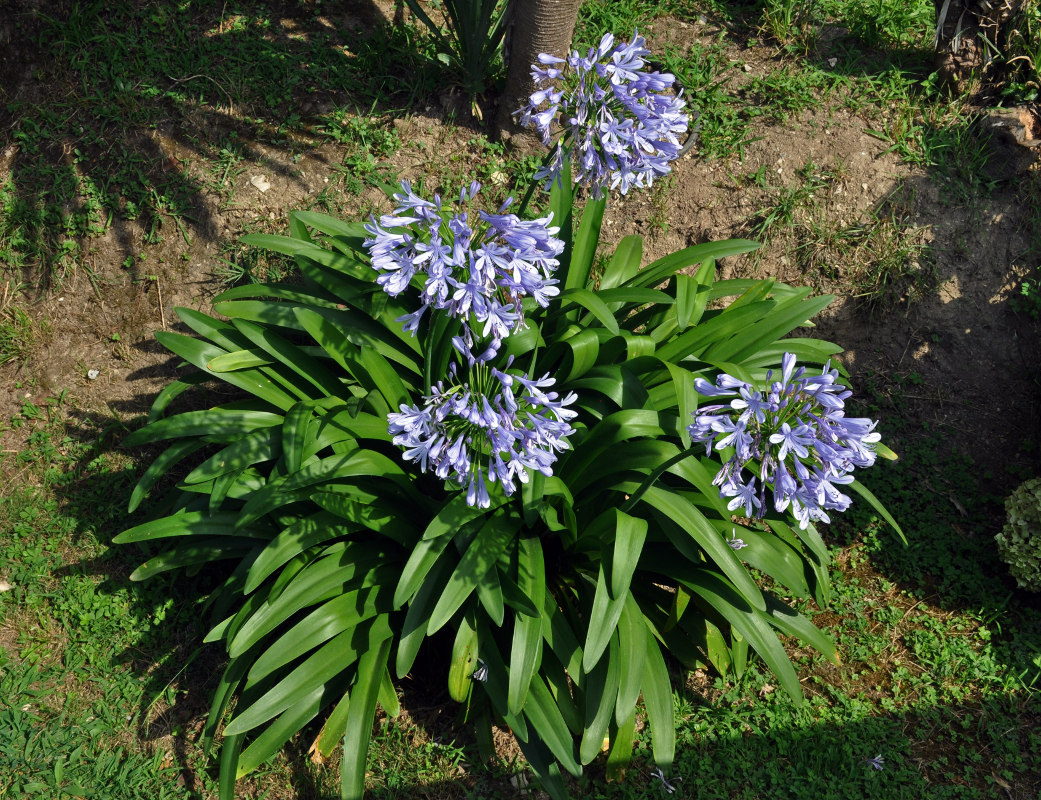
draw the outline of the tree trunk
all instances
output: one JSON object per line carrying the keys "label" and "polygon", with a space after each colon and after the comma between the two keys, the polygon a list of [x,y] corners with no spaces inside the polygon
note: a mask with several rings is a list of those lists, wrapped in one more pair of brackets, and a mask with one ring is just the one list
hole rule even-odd
{"label": "tree trunk", "polygon": [[569,53],[581,0],[513,0],[511,29],[508,33],[508,67],[506,83],[495,121],[495,132],[499,138],[524,148],[531,147],[532,143],[539,145],[536,135],[523,136],[513,117],[513,113],[524,105],[535,88],[530,72],[530,66],[536,62],[539,53],[549,53],[563,58]]}
{"label": "tree trunk", "polygon": [[992,47],[1001,50],[1007,37],[1007,26],[1025,9],[1027,0],[934,0],[937,16],[935,59],[941,83],[960,93],[972,77],[982,78],[989,60],[994,54]]}

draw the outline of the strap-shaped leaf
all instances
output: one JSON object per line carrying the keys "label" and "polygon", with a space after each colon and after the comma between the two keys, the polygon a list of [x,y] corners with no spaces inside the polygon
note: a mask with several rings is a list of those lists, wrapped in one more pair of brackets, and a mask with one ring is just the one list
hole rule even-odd
{"label": "strap-shaped leaf", "polygon": [[237,762],[236,778],[244,777],[272,758],[291,738],[317,716],[321,709],[326,690],[326,686],[318,686],[309,694],[288,708],[258,736],[249,745],[240,755]]}
{"label": "strap-shaped leaf", "polygon": [[719,259],[724,257],[742,254],[757,249],[760,245],[752,241],[735,239],[694,245],[666,256],[651,263],[636,275],[624,282],[623,287],[628,285],[653,287],[666,280],[676,272],[694,264],[699,264],[710,259]]}
{"label": "strap-shaped leaf", "polygon": [[186,542],[173,545],[147,560],[133,571],[130,576],[131,581],[144,581],[159,573],[184,567],[195,566],[226,559],[240,558],[251,551],[255,544],[254,540],[216,536],[205,539],[205,544]]}
{"label": "strap-shaped leaf", "polygon": [[[525,705],[531,680],[538,670],[542,654],[542,629],[543,621],[541,615],[531,616],[515,613],[510,662],[511,666],[507,704],[511,713],[519,714]],[[525,536],[518,541],[518,584],[523,594],[530,598],[536,609],[544,604],[546,592],[544,556],[539,538],[532,536]]]}
{"label": "strap-shaped leaf", "polygon": [[453,646],[448,678],[448,688],[450,697],[460,703],[465,702],[473,686],[471,677],[477,666],[477,659],[479,652],[479,641],[475,625],[472,621],[473,615],[471,610],[460,616]]}
{"label": "strap-shaped leaf", "polygon": [[237,768],[238,758],[244,743],[244,734],[238,735],[225,735],[221,751],[221,757],[219,771],[219,800],[235,800],[235,783],[237,775]]}
{"label": "strap-shaped leaf", "polygon": [[270,403],[275,407],[284,410],[289,408],[298,399],[285,391],[258,369],[244,370],[228,373],[214,373],[207,368],[208,363],[214,358],[229,351],[190,336],[167,331],[158,331],[155,335],[156,340],[164,347],[205,372],[207,376],[218,379],[244,390]]}
{"label": "strap-shaped leaf", "polygon": [[183,512],[147,522],[129,529],[114,537],[113,541],[118,544],[146,541],[164,538],[190,536],[238,536],[248,539],[260,538],[258,528],[248,527],[236,531],[235,526],[238,517],[237,513],[227,512],[212,515],[207,512]]}
{"label": "strap-shaped leaf", "polygon": [[376,617],[363,628],[350,628],[326,643],[301,663],[253,703],[238,711],[225,730],[226,735],[247,732],[269,720],[306,698],[316,687],[320,687],[393,635],[386,614]]}
{"label": "strap-shaped leaf", "polygon": [[134,487],[128,506],[128,513],[133,513],[158,481],[165,475],[178,463],[185,458],[208,444],[206,441],[197,439],[183,439],[172,444],[159,455],[142,475]]}
{"label": "strap-shaped leaf", "polygon": [[594,760],[600,752],[614,716],[618,691],[621,658],[617,632],[611,638],[607,655],[587,676],[583,691],[585,716],[580,748],[580,760],[582,764],[587,764]]}
{"label": "strap-shaped leaf", "polygon": [[[386,605],[386,592],[377,584],[364,589],[351,591],[323,603],[289,629],[257,657],[248,674],[249,681],[254,684],[314,648],[373,617]],[[385,575],[390,571],[385,569],[381,573]]]}
{"label": "strap-shaped leaf", "polygon": [[480,579],[493,569],[497,560],[511,542],[520,524],[520,520],[493,515],[485,524],[474,538],[453,573],[431,615],[426,634],[431,635],[447,623],[469,595],[475,590]]}
{"label": "strap-shaped leaf", "polygon": [[198,371],[183,376],[168,383],[157,395],[150,408],[148,422],[153,422],[162,417],[166,410],[173,401],[184,392],[214,378],[210,373]]}
{"label": "strap-shaped leaf", "polygon": [[571,252],[569,268],[565,278],[564,289],[586,288],[590,282],[589,278],[597,249],[603,216],[606,208],[607,196],[588,200],[583,210],[579,228],[576,234]]}
{"label": "strap-shaped leaf", "polygon": [[609,588],[612,599],[617,599],[628,594],[631,581],[639,560],[648,531],[647,520],[631,516],[617,509],[612,509],[615,516],[615,534],[610,565],[610,575]]}
{"label": "strap-shaped leaf", "polygon": [[323,213],[311,211],[296,210],[290,213],[291,220],[296,220],[327,235],[357,240],[358,244],[368,236],[365,229],[365,224],[361,222],[348,223],[336,217]]}
{"label": "strap-shaped leaf", "polygon": [[690,550],[688,543],[691,539],[707,554],[710,560],[720,567],[746,601],[761,611],[766,609],[760,591],[730,546],[696,506],[676,493],[656,487],[649,487],[644,494],[641,501],[662,512],[674,525],[665,525],[664,529],[669,538],[692,563],[698,563],[701,555]]}
{"label": "strap-shaped leaf", "polygon": [[304,568],[289,584],[276,599],[265,603],[247,619],[228,644],[228,653],[233,658],[244,652],[300,610],[318,604],[356,588],[361,588],[371,581],[377,569],[387,561],[388,554],[375,548],[348,545],[343,551],[325,557]]}
{"label": "strap-shaped leaf", "polygon": [[574,303],[581,306],[591,313],[593,317],[612,333],[618,334],[619,330],[618,324],[613,313],[606,303],[592,291],[585,289],[568,289],[560,294],[560,302],[562,306]]}
{"label": "strap-shaped leaf", "polygon": [[619,243],[600,280],[601,298],[609,302],[607,297],[603,297],[602,291],[618,286],[638,273],[642,255],[643,240],[641,236],[635,235],[624,236]]}
{"label": "strap-shaped leaf", "polygon": [[394,596],[394,609],[399,609],[424,585],[431,570],[453,538],[446,533],[434,538],[424,538],[417,544],[402,570]]}
{"label": "strap-shaped leaf", "polygon": [[615,709],[615,721],[619,724],[630,716],[637,703],[643,681],[643,672],[646,653],[646,640],[649,635],[640,606],[628,591],[623,599],[623,606],[618,625],[620,667],[619,674],[619,686]]}
{"label": "strap-shaped leaf", "polygon": [[812,623],[812,621],[776,598],[769,595],[765,595],[766,602],[771,624],[776,628],[784,633],[795,637],[813,647],[835,664],[841,663],[834,641]]}
{"label": "strap-shaped leaf", "polygon": [[604,566],[600,565],[593,601],[590,612],[582,663],[582,671],[588,673],[596,666],[604,652],[612,636],[616,632],[628,593],[617,599],[611,599],[605,575]]}
{"label": "strap-shaped leaf", "polygon": [[147,425],[124,438],[123,445],[129,447],[137,446],[167,439],[178,439],[196,436],[209,436],[231,440],[257,429],[281,424],[282,416],[272,412],[237,410],[215,409],[187,412],[161,419]]}
{"label": "strap-shaped leaf", "polygon": [[547,647],[565,667],[569,675],[581,689],[584,685],[582,664],[583,650],[574,629],[558,607],[551,593],[547,592],[545,603],[543,607],[543,636]]}
{"label": "strap-shaped leaf", "polygon": [[476,583],[476,589],[478,600],[487,613],[489,619],[497,626],[502,626],[505,616],[505,597],[499,577],[500,573],[498,568],[492,568],[478,577]]}
{"label": "strap-shaped leaf", "polygon": [[606,773],[608,780],[619,781],[624,779],[625,772],[631,761],[633,744],[635,736],[635,708],[629,718],[619,725],[612,720],[610,728],[610,748],[608,754],[606,766]]}
{"label": "strap-shaped leaf", "polygon": [[695,595],[706,602],[730,624],[755,649],[775,675],[781,685],[798,704],[802,702],[802,694],[798,676],[771,627],[769,617],[763,612],[749,604],[746,598],[720,577],[706,570],[699,570],[679,579]]}
{"label": "strap-shaped leaf", "polygon": [[210,371],[217,373],[231,372],[239,370],[271,365],[274,361],[272,357],[259,348],[240,350],[220,355],[214,358],[206,365]]}
{"label": "strap-shaped leaf", "polygon": [[778,340],[797,327],[806,323],[835,299],[831,295],[806,300],[793,298],[780,303],[761,321],[747,328],[727,342],[720,342],[707,349],[704,353],[704,358],[710,360],[716,359],[741,361],[749,355],[755,354],[762,345]]}
{"label": "strap-shaped leaf", "polygon": [[653,636],[647,635],[646,640],[646,651],[643,670],[642,693],[651,732],[653,753],[656,764],[663,769],[672,765],[675,756],[676,730],[672,689],[668,670],[658,643]]}
{"label": "strap-shaped leaf", "polygon": [[[431,612],[443,589],[452,568],[452,560],[447,553],[437,558],[435,562],[427,569],[414,597],[410,603],[400,630],[396,659],[395,670],[398,677],[403,678],[411,669],[426,634]],[[445,536],[446,543],[452,538]]]}
{"label": "strap-shaped leaf", "polygon": [[357,680],[351,695],[351,702],[343,744],[343,761],[341,767],[341,800],[362,800],[364,793],[364,782],[367,754],[382,675],[385,670],[390,651],[389,626],[388,635],[377,647],[374,641],[363,654],[357,666]]}
{"label": "strap-shaped leaf", "polygon": [[700,324],[662,345],[658,350],[657,354],[662,360],[676,363],[691,356],[698,357],[714,343],[728,341],[734,336],[767,315],[775,306],[774,301],[763,301],[758,303],[735,309],[731,307],[711,317],[707,316]]}
{"label": "strap-shaped leaf", "polygon": [[201,463],[184,478],[183,482],[187,484],[201,483],[231,472],[237,472],[255,464],[276,459],[281,451],[282,436],[276,424],[246,434]]}
{"label": "strap-shaped leaf", "polygon": [[329,757],[342,738],[346,728],[350,705],[350,691],[345,691],[326,721],[316,741],[317,750],[325,757]]}
{"label": "strap-shaped leaf", "polygon": [[567,771],[576,777],[582,776],[582,768],[576,757],[574,740],[554,699],[541,676],[536,675],[531,681],[528,701],[524,709],[524,714],[531,726],[553,755]]}
{"label": "strap-shaped leaf", "polygon": [[890,524],[906,546],[907,540],[900,526],[892,516],[888,510],[882,505],[875,495],[862,484],[858,480],[854,480],[849,486],[860,495]]}
{"label": "strap-shaped leaf", "polygon": [[297,521],[285,528],[273,539],[269,542],[250,568],[242,591],[246,594],[250,594],[272,574],[295,556],[313,546],[348,534],[355,528],[345,524],[334,516],[323,511]]}
{"label": "strap-shaped leaf", "polygon": [[286,473],[291,474],[300,471],[304,459],[304,451],[309,439],[308,430],[312,422],[314,414],[314,403],[307,401],[294,405],[286,414],[281,430],[282,455]]}

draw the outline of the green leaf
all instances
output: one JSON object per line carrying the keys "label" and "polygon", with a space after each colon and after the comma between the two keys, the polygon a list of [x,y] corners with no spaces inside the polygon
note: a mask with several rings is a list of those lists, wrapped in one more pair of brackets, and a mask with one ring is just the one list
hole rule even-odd
{"label": "green leaf", "polygon": [[364,628],[351,628],[338,635],[318,649],[254,702],[238,712],[225,729],[225,735],[244,733],[266,722],[307,697],[317,687],[321,687],[350,666],[355,660],[373,652],[375,647],[392,637],[392,632],[386,615],[378,616]]}
{"label": "green leaf", "polygon": [[473,539],[452,575],[431,615],[426,634],[430,636],[446,624],[470,594],[474,592],[480,579],[493,569],[497,560],[511,542],[520,524],[520,520],[493,515]]}
{"label": "green leaf", "polygon": [[642,255],[643,238],[637,235],[624,236],[619,243],[601,278],[599,286],[602,299],[607,300],[603,295],[603,290],[618,286],[638,273]]}
{"label": "green leaf", "polygon": [[377,648],[374,642],[364,653],[359,661],[357,670],[358,678],[351,695],[351,701],[343,744],[343,761],[341,767],[341,800],[362,800],[364,793],[364,782],[366,766],[366,756],[369,744],[382,675],[386,667],[391,645],[388,628],[388,637],[382,640]]}
{"label": "green leaf", "polygon": [[[363,622],[386,610],[388,589],[380,584],[363,589],[351,591],[323,603],[289,629],[257,657],[248,674],[249,681],[255,684],[268,675],[330,639],[358,626]],[[382,574],[387,575],[391,570],[384,570]]]}
{"label": "green leaf", "polygon": [[728,240],[724,241],[699,244],[668,255],[651,263],[635,276],[625,281],[621,286],[654,286],[666,280],[679,270],[692,265],[715,259],[746,253],[758,248],[759,244],[745,240]]}
{"label": "green leaf", "polygon": [[[515,613],[510,662],[510,670],[507,706],[511,713],[519,714],[525,706],[531,681],[538,670],[542,655],[542,634],[543,620],[541,615],[533,616]],[[546,581],[545,566],[542,548],[538,538],[533,536],[525,536],[518,541],[518,582],[521,592],[529,598],[537,609],[543,606],[546,595]]]}
{"label": "green leaf", "polygon": [[[732,549],[696,506],[677,494],[658,487],[650,487],[645,491],[642,500],[665,515],[681,533],[668,537],[694,564],[700,561],[700,554],[691,551],[687,543],[687,536],[694,540],[700,548],[704,550],[710,560],[720,567],[746,601],[762,611],[765,607],[760,591]],[[673,527],[666,525],[664,529],[667,534],[672,534]]]}
{"label": "green leaf", "polygon": [[471,677],[476,668],[479,649],[476,627],[472,622],[472,613],[463,613],[459,620],[453,647],[448,679],[449,696],[454,700],[461,703],[466,701],[472,687]]}
{"label": "green leaf", "polygon": [[619,327],[614,315],[605,302],[593,292],[587,289],[568,289],[560,294],[561,306],[573,303],[582,306],[592,314],[606,329],[615,334],[619,334]]}
{"label": "green leaf", "polygon": [[295,703],[285,711],[258,736],[250,744],[239,756],[236,772],[236,779],[241,778],[252,772],[275,755],[290,739],[316,717],[320,711],[325,690],[325,686],[318,686],[312,692]]}
{"label": "green leaf", "polygon": [[618,625],[628,593],[616,599],[612,599],[607,585],[603,563],[599,570],[593,602],[589,615],[589,619],[582,663],[582,672],[589,673],[598,663]]}
{"label": "green leaf", "polygon": [[610,748],[608,754],[606,766],[606,774],[609,781],[620,781],[624,779],[625,772],[631,762],[633,744],[635,736],[635,708],[629,718],[621,724],[616,724],[613,720],[610,729]]}
{"label": "green leaf", "polygon": [[243,653],[300,610],[323,602],[353,589],[360,588],[384,573],[379,571],[379,567],[393,569],[393,561],[388,565],[388,553],[348,542],[344,550],[319,559],[299,572],[277,598],[264,603],[253,615],[248,618],[228,643],[228,653],[233,658]]}
{"label": "green leaf", "polygon": [[218,437],[231,440],[257,429],[279,425],[283,420],[281,415],[269,412],[240,410],[215,409],[187,412],[153,422],[125,437],[122,443],[124,447],[132,447],[168,439],[180,439],[195,436]]}
{"label": "green leaf", "polygon": [[598,244],[602,221],[606,206],[607,198],[606,193],[602,198],[588,200],[584,209],[578,231],[571,251],[569,267],[565,279],[564,289],[582,289],[589,285],[589,278]]}
{"label": "green leaf", "polygon": [[245,468],[261,462],[270,461],[278,457],[281,447],[281,435],[277,424],[245,434],[201,463],[184,478],[183,483],[188,484],[203,483],[217,478],[227,473],[238,472]]}
{"label": "green leaf", "polygon": [[653,636],[646,636],[647,647],[644,664],[642,692],[652,737],[652,745],[655,763],[662,769],[671,766],[675,758],[676,730],[672,689],[667,667],[658,643]]}
{"label": "green leaf", "polygon": [[617,632],[611,638],[606,659],[601,659],[597,665],[587,676],[583,688],[585,716],[580,747],[580,760],[582,764],[587,764],[594,760],[600,752],[614,716],[618,691],[621,658]]}
{"label": "green leaf", "polygon": [[485,610],[490,620],[497,626],[502,626],[505,615],[505,599],[499,576],[499,569],[491,568],[482,575],[478,576],[476,584],[477,597],[481,605]]}
{"label": "green leaf", "polygon": [[231,512],[224,512],[212,515],[206,512],[182,512],[138,525],[125,531],[114,537],[113,542],[119,544],[154,540],[162,538],[188,536],[237,536],[247,539],[261,538],[258,530],[249,528],[235,530],[235,524],[239,515]]}
{"label": "green leaf", "polygon": [[214,373],[220,373],[270,365],[274,362],[270,356],[262,350],[255,348],[253,349],[236,351],[217,356],[207,364],[207,368]]}
{"label": "green leaf", "polygon": [[646,640],[649,636],[640,607],[628,591],[623,599],[622,611],[618,624],[620,666],[619,671],[619,685],[615,709],[615,722],[621,723],[630,716],[638,701],[643,678],[643,674],[646,651]]}
{"label": "green leaf", "polygon": [[345,525],[333,515],[323,511],[295,522],[281,531],[275,538],[270,541],[251,566],[246,577],[243,593],[249,594],[256,590],[268,577],[298,554],[317,544],[347,535],[355,529],[351,526]]}
{"label": "green leaf", "polygon": [[582,768],[575,756],[574,740],[554,699],[541,676],[535,675],[530,684],[529,698],[523,712],[539,736],[563,767],[575,777],[581,777]]}
{"label": "green leaf", "polygon": [[907,540],[901,528],[889,511],[885,508],[873,493],[857,480],[854,480],[850,485],[852,489],[864,498],[893,528],[900,537],[905,546],[908,544]]}
{"label": "green leaf", "polygon": [[133,490],[128,507],[128,513],[133,513],[158,481],[183,459],[207,445],[206,441],[195,439],[185,439],[172,444],[161,454],[155,459],[138,481]]}
{"label": "green leaf", "polygon": [[[771,627],[769,619],[766,614],[750,605],[747,598],[725,582],[721,577],[704,570],[699,570],[678,578],[693,594],[705,601],[733,627],[759,654],[774,673],[780,684],[797,704],[802,702],[802,693],[798,676]],[[762,593],[758,596],[762,602]]]}
{"label": "green leaf", "polygon": [[617,509],[613,509],[615,516],[615,535],[610,573],[610,592],[613,599],[623,597],[627,594],[647,536],[648,525],[646,520],[630,516]]}
{"label": "green leaf", "polygon": [[[437,559],[426,572],[415,596],[410,603],[400,630],[395,669],[398,678],[404,678],[411,669],[426,634],[431,612],[437,600],[441,595],[452,565],[452,560],[447,553]],[[445,536],[445,543],[451,540],[451,536]]]}

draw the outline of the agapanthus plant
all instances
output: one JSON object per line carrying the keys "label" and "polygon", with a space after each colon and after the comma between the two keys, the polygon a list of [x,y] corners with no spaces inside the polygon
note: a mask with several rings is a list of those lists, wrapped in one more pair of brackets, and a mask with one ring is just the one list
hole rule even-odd
{"label": "agapanthus plant", "polygon": [[876,457],[874,446],[881,439],[871,419],[845,417],[844,402],[852,393],[838,381],[839,373],[827,364],[819,375],[807,375],[805,367],[796,367],[796,354],[785,353],[779,380],[773,381],[772,371],[767,374],[766,389],[756,389],[752,384],[722,372],[713,384],[700,377],[695,380],[695,388],[703,397],[733,397],[729,404],[701,406],[688,430],[693,442],[705,443],[707,454],[713,450],[732,454],[713,479],[722,496],[732,498],[727,507],[753,518],[762,518],[767,511],[767,489],[772,493],[774,510],[784,513],[789,507],[803,530],[813,521],[830,522],[827,510],[846,511],[851,499],[836,487],[853,483],[853,468],[872,466]]}
{"label": "agapanthus plant", "polygon": [[[893,521],[850,473],[882,451],[871,422],[843,417],[844,390],[832,368],[808,377],[795,362],[825,364],[838,347],[788,335],[819,313],[831,300],[770,281],[716,281],[716,259],[749,252],[757,245],[741,240],[694,245],[643,266],[641,238],[626,236],[594,275],[605,196],[588,202],[577,223],[572,184],[552,186],[549,216],[534,220],[473,210],[476,182],[451,207],[402,185],[394,212],[364,225],[309,212],[292,213],[289,236],[251,235],[246,242],[295,257],[301,282],[234,287],[214,303],[220,319],[185,308],[177,312],[195,336],[163,331],[156,338],[196,368],[158,395],[148,425],[126,438],[126,445],[173,440],[138,481],[130,509],[183,460],[197,461],[171,491],[161,516],[118,535],[117,542],[163,542],[132,578],[184,567],[210,573],[212,625],[205,641],[222,642],[228,657],[203,735],[209,744],[234,705],[223,731],[219,796],[232,800],[236,781],[273,757],[291,737],[321,721],[310,749],[325,758],[342,746],[341,798],[359,800],[366,789],[366,756],[377,704],[393,717],[399,707],[393,682],[445,650],[424,643],[444,629],[452,642],[446,684],[490,757],[493,724],[510,729],[553,800],[568,797],[561,770],[579,777],[608,742],[607,773],[619,778],[631,758],[641,697],[659,780],[676,786],[674,706],[667,654],[686,666],[741,672],[752,647],[795,699],[801,683],[778,637],[794,636],[832,658],[836,645],[779,597],[829,598],[828,552],[813,523],[849,502],[835,486],[849,485]],[[642,39],[616,47],[608,36],[596,50],[542,73],[565,84],[531,99],[546,130],[558,111],[574,116],[563,145],[594,192],[645,185],[664,171],[686,122],[668,76],[643,73]],[[219,380],[242,394],[205,410],[166,414],[182,391]],[[780,361],[780,379],[757,391],[753,379]],[[731,398],[727,405],[698,407],[699,395]],[[782,593],[776,597],[756,582],[762,575]]]}
{"label": "agapanthus plant", "polygon": [[615,43],[613,34],[606,34],[597,47],[590,48],[584,57],[576,50],[564,59],[551,54],[539,54],[539,65],[532,65],[532,76],[538,88],[518,113],[521,125],[534,127],[547,147],[555,145],[549,162],[535,174],[536,180],[560,181],[566,159],[570,159],[574,182],[588,187],[595,198],[602,196],[606,189],[618,189],[623,195],[633,188],[645,188],[670,171],[669,162],[677,157],[690,122],[681,93],[673,93],[674,75],[648,70],[645,57],[650,55],[643,38],[635,32],[632,41]]}

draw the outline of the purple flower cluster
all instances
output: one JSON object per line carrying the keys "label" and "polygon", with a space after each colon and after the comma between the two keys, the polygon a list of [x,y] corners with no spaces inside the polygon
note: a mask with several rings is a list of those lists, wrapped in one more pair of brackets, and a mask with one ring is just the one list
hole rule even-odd
{"label": "purple flower cluster", "polygon": [[467,375],[463,376],[454,362],[450,365],[448,379],[435,385],[419,406],[400,405],[399,413],[388,414],[389,429],[395,444],[405,448],[404,459],[417,462],[422,471],[432,471],[442,479],[456,481],[466,487],[468,505],[486,508],[491,504],[487,482],[499,482],[508,496],[516,490],[516,480],[527,483],[529,467],[551,477],[557,452],[567,449],[566,439],[573,431],[569,423],[577,413],[567,408],[576,398],[573,392],[564,398],[549,390],[555,380],[547,375],[538,380],[496,369],[480,361],[471,361]]}
{"label": "purple flower cluster", "polygon": [[438,194],[430,201],[416,195],[407,181],[401,182],[402,192],[393,196],[398,205],[391,214],[372,219],[365,229],[373,237],[364,242],[370,253],[372,266],[380,273],[376,281],[391,297],[405,292],[417,274],[423,275],[420,309],[399,319],[407,331],[415,332],[425,312],[432,308],[464,320],[473,336],[493,341],[495,352],[503,339],[523,324],[521,298],[531,297],[544,308],[559,292],[553,274],[565,244],[555,236],[559,229],[550,225],[552,216],[526,221],[506,212],[513,198],[508,199],[496,215],[480,211],[474,219],[470,206],[482,186],[476,182],[462,190],[454,212],[444,207]]}
{"label": "purple flower cluster", "polygon": [[[838,372],[825,367],[820,375],[807,375],[803,367],[796,368],[796,356],[788,353],[783,356],[780,380],[772,382],[773,372],[767,373],[768,390],[762,391],[725,373],[718,376],[714,385],[698,377],[694,388],[705,397],[732,397],[728,404],[704,406],[694,413],[695,422],[687,428],[694,442],[706,444],[706,452],[728,450],[734,453],[714,478],[722,496],[731,498],[728,507],[732,512],[742,507],[747,517],[761,517],[767,512],[766,490],[770,489],[775,510],[782,513],[790,506],[802,529],[812,521],[830,521],[827,510],[845,511],[851,500],[836,487],[853,482],[852,469],[873,465],[876,456],[874,445],[881,437],[874,429],[877,423],[865,418],[846,418],[843,403],[852,393],[837,381]],[[750,472],[746,482],[744,469]]]}
{"label": "purple flower cluster", "polygon": [[528,105],[518,111],[521,125],[534,126],[547,146],[551,146],[555,125],[564,130],[549,164],[536,174],[536,179],[548,178],[550,184],[560,178],[566,156],[571,159],[575,182],[589,186],[595,198],[602,196],[605,188],[618,189],[624,194],[634,187],[649,187],[655,178],[670,172],[669,162],[677,157],[689,123],[682,97],[668,93],[676,80],[672,74],[646,71],[644,57],[650,54],[644,39],[634,32],[633,40],[616,44],[613,35],[608,34],[583,57],[576,50],[565,59],[547,54],[539,54],[539,65],[532,65],[532,76],[539,88],[530,96]]}

